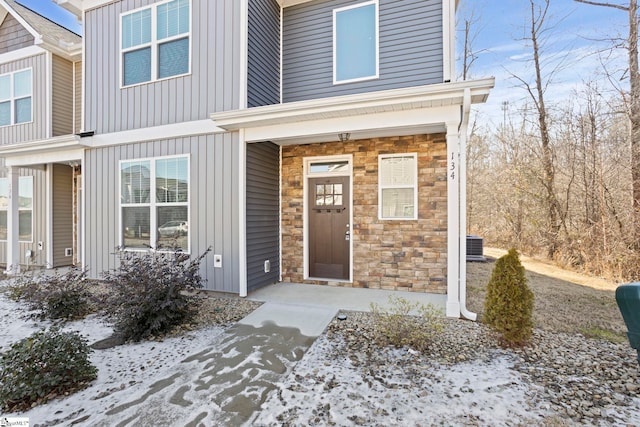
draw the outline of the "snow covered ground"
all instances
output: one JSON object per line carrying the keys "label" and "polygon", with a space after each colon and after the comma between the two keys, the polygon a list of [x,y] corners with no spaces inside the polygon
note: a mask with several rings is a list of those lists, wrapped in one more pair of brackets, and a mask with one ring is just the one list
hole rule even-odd
{"label": "snow covered ground", "polygon": [[[301,357],[284,354],[276,355],[283,367],[275,369],[259,360],[268,350],[268,345],[247,345],[247,340],[235,339],[223,327],[210,327],[158,342],[141,342],[93,352],[91,358],[98,369],[98,378],[89,388],[63,399],[57,399],[23,413],[0,414],[0,418],[28,417],[31,425],[76,425],[80,426],[113,425],[269,425],[345,425],[400,426],[456,425],[502,426],[527,425],[574,425],[571,421],[552,412],[550,403],[543,399],[541,388],[513,368],[513,356],[498,350],[492,359],[471,361],[450,365],[438,365],[407,349],[381,349],[377,357],[384,364],[373,367],[347,356],[339,339],[321,335]],[[268,390],[258,407],[246,418],[229,417],[223,412],[235,410],[229,399],[221,403],[214,398],[222,389],[197,387],[205,376],[227,375],[229,369],[220,367],[220,360],[241,360],[235,363],[244,377],[269,370],[271,376],[262,376],[258,383],[268,381],[271,386],[261,389],[255,385],[237,388],[245,378],[238,378],[221,385],[247,397]],[[0,296],[0,351],[49,323],[24,319],[21,306]],[[93,315],[84,320],[67,324],[65,330],[76,330],[93,342],[109,337],[112,329]],[[640,425],[640,399],[635,399],[633,406],[610,411],[598,422],[602,425]],[[229,347],[236,340],[245,346]],[[277,329],[263,335],[279,335]]]}

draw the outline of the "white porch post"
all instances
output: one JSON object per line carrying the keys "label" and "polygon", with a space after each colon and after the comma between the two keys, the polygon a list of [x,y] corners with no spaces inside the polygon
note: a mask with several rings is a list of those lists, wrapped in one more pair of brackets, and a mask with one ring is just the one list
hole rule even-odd
{"label": "white porch post", "polygon": [[17,167],[8,167],[8,173],[9,195],[7,214],[7,247],[6,274],[14,274],[19,273],[20,269],[19,231],[18,221],[19,215],[19,171]]}
{"label": "white porch post", "polygon": [[461,311],[459,289],[459,269],[460,259],[459,246],[460,224],[459,195],[460,169],[459,165],[460,157],[459,122],[447,122],[447,132],[446,136],[447,144],[447,204],[448,220],[447,228],[448,232],[447,245],[447,293],[446,316],[451,317],[459,318]]}

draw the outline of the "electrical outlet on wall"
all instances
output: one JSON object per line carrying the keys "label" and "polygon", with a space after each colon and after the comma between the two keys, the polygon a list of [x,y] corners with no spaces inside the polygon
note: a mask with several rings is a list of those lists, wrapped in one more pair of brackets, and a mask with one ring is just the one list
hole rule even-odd
{"label": "electrical outlet on wall", "polygon": [[214,268],[222,268],[222,255],[220,254],[214,254]]}

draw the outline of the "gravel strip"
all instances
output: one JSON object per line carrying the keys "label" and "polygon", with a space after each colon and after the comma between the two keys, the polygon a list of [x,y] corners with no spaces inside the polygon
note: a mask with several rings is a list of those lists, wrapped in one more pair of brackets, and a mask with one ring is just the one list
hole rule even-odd
{"label": "gravel strip", "polygon": [[497,346],[497,338],[485,324],[460,320],[446,319],[444,330],[434,341],[429,349],[421,355],[410,350],[402,360],[390,356],[389,352],[382,351],[375,342],[374,321],[369,313],[345,312],[347,320],[333,320],[326,332],[327,339],[335,342],[336,357],[348,357],[355,366],[366,367],[372,377],[384,377],[385,373],[401,364],[408,378],[425,374],[425,366],[451,365],[462,362],[480,361],[485,362],[503,355],[509,356],[513,362],[513,369],[523,374],[525,380],[540,387],[540,392],[533,398],[535,406],[548,408],[562,420],[561,425],[576,423],[580,425],[628,425],[619,419],[621,412],[638,410],[640,394],[639,370],[635,351],[626,343],[612,343],[604,340],[590,339],[578,334],[555,333],[536,329],[529,347],[503,350]]}

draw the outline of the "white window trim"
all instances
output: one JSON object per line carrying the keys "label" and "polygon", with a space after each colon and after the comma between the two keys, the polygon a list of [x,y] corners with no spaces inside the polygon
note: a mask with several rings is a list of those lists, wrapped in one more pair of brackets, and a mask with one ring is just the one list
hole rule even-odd
{"label": "white window trim", "polygon": [[[31,208],[20,208],[19,206],[18,213],[18,222],[19,220],[19,212],[24,211],[31,211],[31,240],[19,240],[19,243],[33,243],[34,239],[34,215],[33,215],[35,199],[34,193],[33,182],[33,176],[20,176],[19,181],[28,179],[31,181],[32,195],[32,199]],[[0,209],[0,211],[7,212],[7,219],[9,214],[9,209]],[[0,242],[7,242],[7,239],[2,239]],[[8,180],[8,178],[4,177],[0,179],[1,180]]]}
{"label": "white window trim", "polygon": [[[380,38],[379,31],[379,5],[378,0],[372,0],[349,6],[334,9],[333,12],[333,84],[336,85],[379,79],[379,66],[380,62],[379,53],[379,42]],[[367,76],[346,80],[337,80],[337,48],[336,19],[338,13],[348,10],[373,5],[375,5],[375,32],[376,36],[375,43],[375,75]]]}
{"label": "white window trim", "polygon": [[[119,59],[120,87],[121,89],[134,87],[151,83],[164,81],[181,77],[191,75],[192,71],[192,60],[193,56],[192,49],[193,19],[193,7],[192,0],[189,0],[189,31],[187,33],[165,38],[161,40],[157,40],[157,7],[170,2],[174,0],[166,0],[154,4],[127,11],[120,14],[119,19],[119,35],[118,39],[119,53]],[[159,45],[168,42],[185,38],[188,37],[189,43],[189,51],[188,72],[163,78],[158,78],[158,55]],[[135,13],[139,12],[146,9],[151,9],[151,42],[142,44],[123,49],[122,44],[123,29],[122,26],[123,17]],[[147,81],[126,85],[124,83],[124,62],[123,57],[125,53],[142,49],[147,47],[151,47],[151,78]]]}
{"label": "white window trim", "polygon": [[[24,125],[33,123],[34,119],[33,108],[34,110],[34,102],[33,98],[34,86],[33,70],[32,66],[27,68],[21,69],[6,73],[0,75],[2,77],[9,75],[10,77],[10,90],[11,94],[9,98],[0,100],[0,104],[9,101],[10,103],[10,123],[6,125],[0,125],[0,128],[3,128],[11,126]],[[14,75],[21,72],[27,71],[28,70],[30,71],[31,79],[31,90],[29,96],[15,97],[14,94]],[[31,115],[30,113],[31,120],[26,122],[16,123],[15,120],[15,101],[21,99],[25,99],[27,98],[31,98]]]}
{"label": "white window trim", "polygon": [[[393,154],[380,154],[378,157],[378,220],[390,220],[394,221],[399,220],[418,220],[418,171],[419,169],[417,153],[395,153]],[[382,159],[397,158],[399,157],[413,157],[415,160],[414,181],[414,185],[390,185],[382,186]],[[414,193],[413,197],[414,209],[412,217],[383,217],[383,189],[413,189]]]}
{"label": "white window trim", "polygon": [[[181,252],[191,255],[191,239],[192,235],[191,222],[191,209],[192,191],[190,155],[172,155],[170,156],[162,156],[141,158],[120,160],[118,163],[118,194],[119,202],[118,219],[119,227],[117,231],[118,235],[119,246],[122,250],[130,252],[145,252],[152,251],[160,253],[171,253],[175,251],[159,249],[152,245],[157,245],[158,236],[157,211],[157,206],[187,206],[187,221],[189,225],[189,231],[187,237],[187,249]],[[156,160],[161,160],[176,159],[183,158],[187,159],[188,193],[188,202],[182,202],[162,203],[158,204],[155,200],[155,191],[150,192],[149,203],[122,203],[122,164],[126,163],[150,161],[150,183],[152,190],[156,189]],[[149,207],[150,217],[150,231],[149,242],[152,247],[147,249],[139,248],[124,248],[123,221],[122,211],[124,207]]]}

